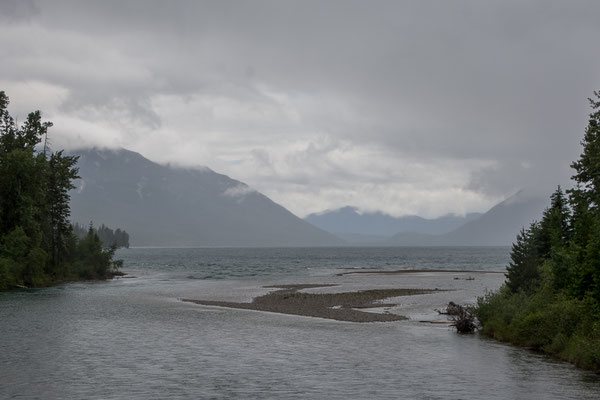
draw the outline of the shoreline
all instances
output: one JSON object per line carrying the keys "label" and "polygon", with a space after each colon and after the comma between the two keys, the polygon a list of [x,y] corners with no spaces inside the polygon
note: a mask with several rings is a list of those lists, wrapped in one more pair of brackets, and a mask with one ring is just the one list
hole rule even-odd
{"label": "shoreline", "polygon": [[28,286],[17,284],[12,285],[4,289],[0,289],[0,293],[3,292],[19,291],[24,290],[32,290],[48,288],[77,283],[96,283],[98,282],[132,278],[137,278],[136,276],[132,276],[122,271],[118,270],[109,272],[105,277],[91,278],[80,279],[74,278],[67,278],[49,281],[50,282],[45,282],[37,286]]}

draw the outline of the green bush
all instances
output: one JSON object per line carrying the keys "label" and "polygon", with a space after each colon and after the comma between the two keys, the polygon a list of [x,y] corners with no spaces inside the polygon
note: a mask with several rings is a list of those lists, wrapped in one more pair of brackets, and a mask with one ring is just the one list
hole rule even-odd
{"label": "green bush", "polygon": [[593,300],[585,301],[567,297],[561,294],[552,293],[551,285],[547,285],[531,296],[520,293],[511,294],[504,288],[497,292],[488,294],[478,299],[474,312],[481,324],[481,332],[496,339],[546,352],[587,369],[600,370],[600,322],[595,311],[597,305]]}
{"label": "green bush", "polygon": [[600,332],[597,327],[591,332],[584,333],[585,329],[582,329],[582,332],[578,332],[571,337],[564,350],[559,354],[562,358],[571,362],[580,367],[597,371],[600,370]]}
{"label": "green bush", "polygon": [[531,309],[532,305],[531,299],[523,293],[510,294],[509,288],[504,287],[496,293],[489,293],[478,299],[474,312],[481,325],[483,333],[502,341],[513,341],[515,336],[513,326],[513,320],[517,315],[521,315],[527,310]]}

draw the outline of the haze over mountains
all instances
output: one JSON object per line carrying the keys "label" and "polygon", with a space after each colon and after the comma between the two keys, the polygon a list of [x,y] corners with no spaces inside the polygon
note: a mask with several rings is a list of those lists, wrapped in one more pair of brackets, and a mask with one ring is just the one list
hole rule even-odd
{"label": "haze over mountains", "polygon": [[541,197],[533,196],[520,192],[498,204],[479,217],[452,231],[441,235],[431,235],[400,233],[393,236],[390,241],[391,244],[407,246],[419,245],[424,246],[507,246],[514,242],[517,234],[523,227],[527,228],[532,221],[541,219],[544,208],[549,205],[549,201]]}
{"label": "haze over mountains", "polygon": [[77,188],[71,191],[71,206],[72,220],[83,224],[94,223],[124,229],[130,234],[131,246],[172,246],[177,247],[210,246],[247,246],[252,247],[370,245],[399,246],[448,246],[511,245],[521,227],[526,226],[534,219],[538,219],[547,203],[545,199],[520,192],[500,203],[484,214],[472,213],[463,216],[449,215],[434,219],[427,219],[416,216],[392,217],[382,213],[360,213],[356,208],[350,207],[310,215],[303,220],[243,183],[208,169],[188,169],[159,165],[132,151],[91,149],[73,152],[81,156],[78,165],[81,179],[76,181]]}
{"label": "haze over mountains", "polygon": [[455,229],[479,217],[481,213],[470,213],[465,216],[448,215],[433,219],[426,219],[419,216],[409,216],[395,217],[379,212],[362,213],[355,207],[347,206],[336,210],[308,215],[305,220],[322,229],[337,234],[346,234],[351,233],[374,236],[390,236],[402,232],[418,232],[430,234],[443,234]]}
{"label": "haze over mountains", "polygon": [[134,152],[126,150],[102,150],[94,149],[72,152],[81,156],[78,165],[81,179],[76,181],[77,188],[71,191],[71,219],[84,224],[91,222],[124,229],[130,234],[131,246],[327,246],[343,245],[343,240],[304,221],[271,200],[240,182],[208,169],[185,169],[159,165]]}
{"label": "haze over mountains", "polygon": [[[360,213],[352,207],[346,207],[333,211],[309,215],[306,219],[315,225],[338,235],[351,243],[369,245],[422,246],[507,246],[511,244],[522,227],[526,227],[535,219],[540,219],[544,208],[548,205],[548,201],[541,197],[521,191],[491,208],[485,214],[471,213],[463,217],[451,215],[429,220],[414,216],[409,216],[396,218],[380,213]],[[396,230],[395,234],[389,234],[392,230]]]}

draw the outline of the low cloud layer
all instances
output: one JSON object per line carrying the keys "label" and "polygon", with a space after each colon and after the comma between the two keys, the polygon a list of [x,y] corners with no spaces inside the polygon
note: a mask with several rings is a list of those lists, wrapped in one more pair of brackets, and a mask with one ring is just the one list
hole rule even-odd
{"label": "low cloud layer", "polygon": [[4,51],[0,68],[0,88],[11,96],[11,112],[23,119],[31,109],[41,109],[55,124],[49,136],[55,148],[93,146],[126,147],[159,162],[188,166],[206,166],[244,182],[300,215],[353,204],[364,210],[380,210],[394,215],[417,214],[430,217],[484,210],[522,187],[546,191],[557,183],[568,184],[569,163],[578,157],[589,110],[586,98],[600,86],[600,54],[595,50],[600,31],[596,18],[600,13],[598,2],[419,2],[355,1],[152,2],[6,1],[0,2],[0,45]]}

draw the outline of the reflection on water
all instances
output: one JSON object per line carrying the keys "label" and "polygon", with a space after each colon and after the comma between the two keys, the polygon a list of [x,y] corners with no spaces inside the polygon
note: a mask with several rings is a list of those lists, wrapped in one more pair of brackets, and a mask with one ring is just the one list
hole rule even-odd
{"label": "reflection on water", "polygon": [[[45,289],[0,294],[0,398],[76,398],[105,399],[138,398],[355,398],[504,399],[527,398],[600,399],[600,381],[598,377],[540,355],[475,336],[459,336],[446,327],[408,322],[360,324],[248,311],[201,307],[178,301],[179,297],[193,293],[198,297],[229,296],[222,291],[242,292],[259,287],[261,282],[308,279],[314,272],[304,271],[304,276],[266,275],[252,280],[237,278],[217,281],[185,278],[195,267],[188,265],[173,269],[136,266],[141,277],[104,283],[81,283]],[[184,252],[170,250],[173,264],[192,257]],[[343,267],[331,261],[326,270]]]}

